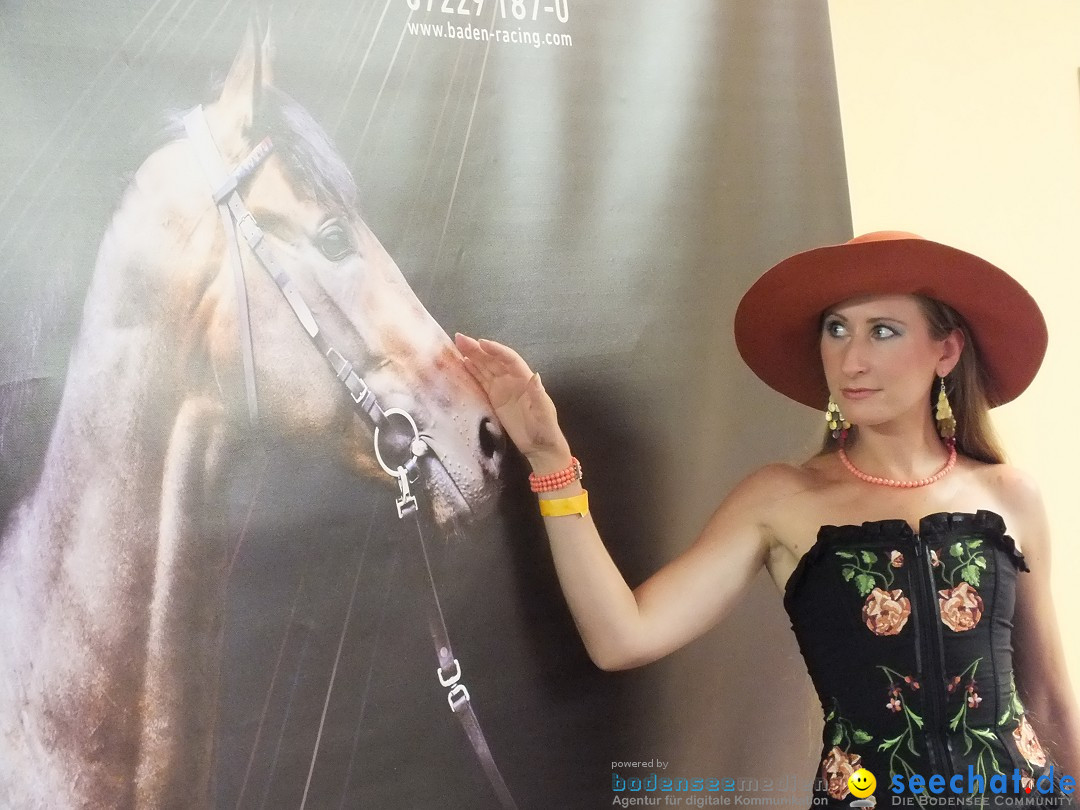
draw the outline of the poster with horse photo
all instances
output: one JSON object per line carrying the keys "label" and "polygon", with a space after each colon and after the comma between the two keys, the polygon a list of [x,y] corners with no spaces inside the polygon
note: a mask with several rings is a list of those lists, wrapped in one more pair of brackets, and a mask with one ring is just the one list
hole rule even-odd
{"label": "poster with horse photo", "polygon": [[851,235],[826,3],[777,0],[321,0],[275,4],[233,0],[46,1],[0,5],[0,807],[9,808],[584,808],[610,805],[617,763],[653,761],[673,777],[812,777],[815,765],[810,688],[770,582],[760,578],[736,614],[699,643],[638,671],[603,673],[588,660],[560,592],[525,468],[450,341],[456,331],[508,342],[542,373],[588,481],[597,524],[625,577],[635,585],[689,543],[725,491],[754,465],[789,452],[818,417],[801,422],[740,365],[730,333],[734,305],[755,276],[784,254]]}

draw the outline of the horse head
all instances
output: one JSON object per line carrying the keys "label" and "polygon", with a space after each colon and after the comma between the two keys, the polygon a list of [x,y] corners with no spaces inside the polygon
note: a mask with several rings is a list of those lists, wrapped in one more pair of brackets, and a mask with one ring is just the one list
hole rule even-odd
{"label": "horse head", "polygon": [[[358,213],[358,190],[351,174],[324,131],[300,105],[272,84],[269,38],[260,43],[251,32],[237,56],[216,99],[205,108],[205,121],[223,164],[231,170],[268,138],[273,150],[236,189],[264,235],[265,246],[308,309],[341,364],[350,363],[382,409],[409,413],[430,451],[419,459],[425,492],[438,522],[477,516],[491,505],[505,441],[483,392],[462,368],[452,342],[412,292],[398,267]],[[164,290],[178,334],[177,359],[197,384],[220,397],[232,422],[239,427],[247,419],[242,346],[246,330],[252,346],[253,380],[259,402],[255,430],[307,446],[317,453],[335,455],[351,469],[392,482],[377,464],[372,425],[364,420],[321,349],[310,339],[289,301],[250,245],[238,239],[249,317],[244,321],[226,234],[195,144],[190,136],[171,142],[143,162],[128,193],[142,196],[138,205],[123,205],[115,221],[132,241],[142,270],[153,264],[150,283]],[[414,435],[401,419],[384,423],[383,453],[400,457]]]}

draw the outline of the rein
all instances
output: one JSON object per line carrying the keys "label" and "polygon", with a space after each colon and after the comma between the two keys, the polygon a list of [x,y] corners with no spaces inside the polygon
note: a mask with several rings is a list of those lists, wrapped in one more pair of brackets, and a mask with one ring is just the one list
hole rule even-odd
{"label": "rein", "polygon": [[[239,184],[259,169],[274,149],[270,138],[265,138],[235,170],[228,171],[216,146],[201,105],[184,115],[184,125],[209,185],[225,231],[229,260],[232,265],[238,305],[238,319],[249,419],[253,425],[259,415],[247,291],[237,232],[243,237],[263,268],[273,279],[305,331],[324,357],[352,400],[361,416],[373,430],[374,453],[381,468],[398,482],[399,493],[395,502],[398,518],[414,517],[422,566],[420,574],[429,587],[423,588],[429,627],[439,665],[436,674],[450,708],[459,721],[496,795],[505,810],[518,810],[514,800],[494,760],[462,678],[462,667],[453,653],[441,607],[420,520],[419,505],[412,488],[421,476],[420,458],[425,456],[429,464],[441,466],[450,478],[439,456],[432,450],[409,413],[399,408],[382,409],[371,389],[347,359],[324,336],[315,317],[291,277],[276,260],[264,234],[239,193]],[[380,433],[388,430],[391,416],[404,420],[412,433],[408,459],[395,467],[387,464],[380,449]]]}

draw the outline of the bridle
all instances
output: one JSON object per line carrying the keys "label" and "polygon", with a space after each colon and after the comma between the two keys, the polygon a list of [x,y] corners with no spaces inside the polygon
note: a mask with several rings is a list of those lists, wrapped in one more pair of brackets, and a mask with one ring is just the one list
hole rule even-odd
{"label": "bridle", "polygon": [[[408,411],[398,408],[383,409],[368,385],[342,353],[330,344],[295,283],[276,259],[262,231],[238,191],[240,183],[257,171],[274,149],[268,136],[233,171],[227,169],[216,146],[201,105],[184,115],[185,130],[212,191],[223,226],[236,289],[239,329],[249,419],[253,425],[259,417],[247,290],[237,234],[238,230],[264,270],[271,276],[300,323],[345,388],[361,418],[373,429],[374,454],[381,468],[398,482],[398,494],[395,503],[398,519],[414,518],[423,566],[428,622],[439,664],[436,671],[439,684],[447,690],[446,696],[450,709],[459,720],[496,795],[506,810],[516,810],[516,805],[489,749],[473,707],[468,689],[462,681],[462,669],[452,650],[429,560],[420,519],[420,507],[413,489],[423,471],[419,460],[425,457],[427,465],[441,467],[449,480],[453,480]],[[380,437],[388,432],[392,416],[405,422],[412,434],[408,459],[399,464],[388,463],[380,448]]]}

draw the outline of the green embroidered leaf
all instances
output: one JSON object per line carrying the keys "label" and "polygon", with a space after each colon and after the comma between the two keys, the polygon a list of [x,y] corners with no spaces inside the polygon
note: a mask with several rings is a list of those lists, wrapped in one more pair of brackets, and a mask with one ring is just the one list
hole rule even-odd
{"label": "green embroidered leaf", "polygon": [[873,565],[878,560],[877,555],[870,551],[864,550],[861,554],[863,561],[868,565]]}
{"label": "green embroidered leaf", "polygon": [[846,566],[842,570],[842,576],[845,581],[850,581],[855,574],[855,570],[852,567]]}
{"label": "green embroidered leaf", "polygon": [[875,580],[873,576],[866,574],[858,574],[855,579],[857,588],[861,596],[867,596],[872,592],[875,586]]}
{"label": "green embroidered leaf", "polygon": [[1012,709],[1008,708],[1002,715],[997,724],[1000,726],[1006,724],[1009,720],[1012,714]]}
{"label": "green embroidered leaf", "polygon": [[1022,715],[1025,713],[1025,709],[1015,690],[1015,685],[1012,694],[1012,706],[1013,712],[1017,715]]}
{"label": "green embroidered leaf", "polygon": [[979,728],[969,728],[970,733],[988,741],[993,742],[997,741],[996,735],[992,732],[988,730]]}
{"label": "green embroidered leaf", "polygon": [[902,740],[906,733],[906,732],[896,737],[886,740],[879,745],[877,749],[879,752],[888,750],[894,747]]}
{"label": "green embroidered leaf", "polygon": [[863,744],[869,742],[873,739],[873,736],[861,729],[855,729],[853,736],[853,744]]}
{"label": "green embroidered leaf", "polygon": [[856,559],[856,555],[845,551],[836,550],[835,552],[836,556],[846,559]]}
{"label": "green embroidered leaf", "polygon": [[831,722],[836,715],[835,709],[831,709],[828,713],[825,718],[825,723]]}
{"label": "green embroidered leaf", "polygon": [[985,570],[987,566],[986,560],[983,556],[979,555],[973,558],[973,563],[979,567]]}
{"label": "green embroidered leaf", "polygon": [[909,736],[907,740],[907,746],[910,752],[918,757],[919,753],[914,745],[914,736]]}
{"label": "green embroidered leaf", "polygon": [[952,719],[949,724],[950,730],[956,730],[959,723],[962,720],[965,713],[964,708],[961,708]]}
{"label": "green embroidered leaf", "polygon": [[972,748],[973,744],[972,738],[966,733],[964,734],[965,744],[964,756],[967,756],[970,752]]}
{"label": "green embroidered leaf", "polygon": [[923,722],[922,718],[905,705],[904,710],[910,719],[916,724],[919,729],[923,728]]}
{"label": "green embroidered leaf", "polygon": [[980,539],[966,540],[966,544],[969,549],[975,549],[980,547],[984,542]]}
{"label": "green embroidered leaf", "polygon": [[843,736],[843,731],[841,727],[837,726],[834,730],[832,738],[832,745],[839,745],[842,740]]}
{"label": "green embroidered leaf", "polygon": [[974,587],[978,587],[980,584],[980,576],[979,569],[974,565],[969,564],[963,567],[960,572],[960,577]]}
{"label": "green embroidered leaf", "polygon": [[959,558],[963,555],[963,548],[961,543],[957,542],[950,547],[949,552],[952,557]]}

